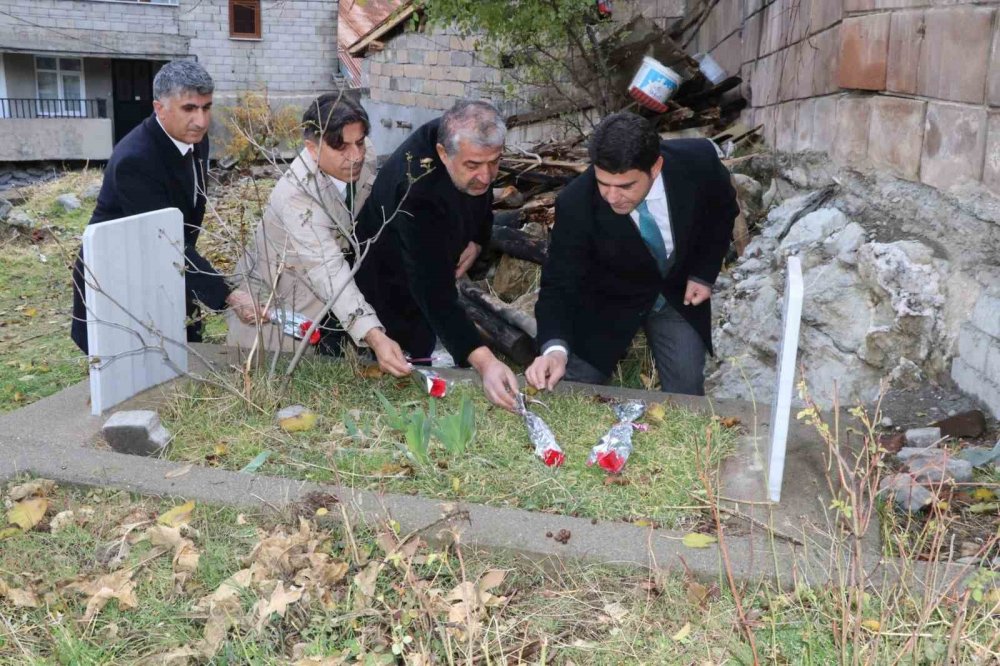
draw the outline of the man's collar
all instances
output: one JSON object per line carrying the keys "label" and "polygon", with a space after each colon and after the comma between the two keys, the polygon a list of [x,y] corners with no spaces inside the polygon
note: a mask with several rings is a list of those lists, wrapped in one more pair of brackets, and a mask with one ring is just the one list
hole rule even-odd
{"label": "man's collar", "polygon": [[179,141],[170,135],[163,126],[158,117],[154,115],[157,123],[166,135],[177,148],[182,156],[187,155],[188,152],[193,149],[193,144],[190,144]]}
{"label": "man's collar", "polygon": [[657,175],[651,187],[644,200],[646,201],[665,200],[666,196],[662,171]]}

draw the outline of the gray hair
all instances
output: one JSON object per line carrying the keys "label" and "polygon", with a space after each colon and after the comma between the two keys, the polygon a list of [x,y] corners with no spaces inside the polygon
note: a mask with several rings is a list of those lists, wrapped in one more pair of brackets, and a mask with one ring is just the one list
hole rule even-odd
{"label": "gray hair", "polygon": [[507,128],[496,107],[487,101],[459,100],[441,117],[438,140],[450,157],[456,154],[462,141],[468,141],[480,147],[502,147],[506,139]]}
{"label": "gray hair", "polygon": [[165,64],[156,75],[153,82],[153,99],[158,100],[187,92],[193,92],[199,95],[205,95],[212,94],[214,90],[214,83],[211,77],[202,65],[192,60],[175,60]]}

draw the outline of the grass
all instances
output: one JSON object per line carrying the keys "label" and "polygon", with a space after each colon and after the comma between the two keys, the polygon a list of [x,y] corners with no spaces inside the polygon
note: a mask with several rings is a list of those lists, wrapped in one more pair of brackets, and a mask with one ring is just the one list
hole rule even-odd
{"label": "grass", "polygon": [[[110,573],[105,558],[95,557],[102,544],[121,540],[124,532],[137,536],[178,501],[170,502],[108,489],[58,489],[48,495],[48,512],[35,529],[1,541],[0,578],[5,587],[35,592],[38,608],[21,607],[0,593],[0,664],[191,663],[187,658],[164,659],[164,655],[196,648],[206,632],[207,613],[197,603],[243,567],[253,567],[258,582],[241,591],[230,612],[234,622],[211,654],[197,657],[198,663],[347,663],[380,664],[405,663],[753,664],[751,649],[735,628],[739,622],[732,597],[715,583],[653,572],[555,562],[543,565],[510,555],[492,554],[454,545],[433,545],[396,533],[391,525],[347,525],[330,517],[339,513],[326,497],[315,496],[278,514],[196,505],[185,532],[201,555],[190,580],[178,587],[169,553],[157,556],[147,541],[136,541],[122,564],[135,582],[136,607],[127,609],[112,598],[89,625],[81,621],[89,598],[66,587]],[[855,604],[847,606],[837,589],[799,587],[784,592],[762,584],[741,589],[743,605],[763,664],[995,663],[1000,624],[995,600],[980,604],[965,596],[938,603],[928,616],[920,599],[896,589],[870,590]],[[272,613],[257,632],[254,611],[278,582],[310,591],[280,615]],[[484,589],[487,604],[450,617],[448,597],[490,574],[497,584]],[[310,552],[347,568],[319,585],[302,578]],[[55,513],[73,510],[75,523],[57,532],[51,525]],[[862,630],[854,638],[844,627],[861,623]],[[367,592],[359,578],[372,582]]]}
{"label": "grass", "polygon": [[[434,406],[439,418],[458,410],[461,397],[468,396],[476,409],[477,433],[472,445],[461,456],[449,456],[437,441],[431,443],[432,465],[419,465],[406,455],[403,435],[388,426],[390,420],[375,395],[378,390],[399,410],[428,409],[429,398],[413,382],[386,377],[370,379],[357,376],[350,364],[315,361],[301,366],[283,395],[260,379],[252,396],[261,406],[260,410],[217,388],[201,385],[182,387],[160,412],[174,439],[168,455],[174,460],[216,464],[238,470],[264,450],[272,452],[261,473],[446,499],[455,499],[609,520],[645,520],[674,526],[691,513],[691,505],[700,505],[697,457],[701,455],[705,464],[713,468],[726,453],[735,435],[711,417],[668,404],[664,422],[633,434],[634,449],[620,482],[608,485],[604,471],[584,465],[591,448],[616,421],[610,407],[588,396],[559,394],[540,396],[548,407],[532,408],[550,425],[567,457],[561,469],[546,468],[533,454],[522,418],[491,407],[477,387],[457,383]],[[288,434],[278,427],[273,416],[279,406],[304,404],[320,416],[317,428]],[[706,429],[713,433],[711,452],[706,445]]]}
{"label": "grass", "polygon": [[49,225],[47,232],[35,238],[9,231],[0,238],[0,322],[0,412],[9,411],[51,394],[86,377],[86,360],[69,338],[72,296],[69,267],[79,244],[79,236],[93,211],[94,201],[83,201],[81,208],[67,213],[54,202],[63,193],[81,193],[89,184],[100,181],[100,173],[91,169],[69,174],[57,180],[23,189],[28,199],[20,208],[42,225]]}

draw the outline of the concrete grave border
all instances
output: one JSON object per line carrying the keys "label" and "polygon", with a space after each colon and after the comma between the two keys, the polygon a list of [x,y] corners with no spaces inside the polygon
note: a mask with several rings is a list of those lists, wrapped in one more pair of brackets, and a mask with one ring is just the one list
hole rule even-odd
{"label": "concrete grave border", "polygon": [[[510,552],[545,561],[576,560],[589,563],[683,571],[705,580],[723,580],[723,559],[717,544],[703,550],[682,546],[683,532],[637,526],[622,522],[593,522],[589,519],[355,489],[197,466],[179,477],[165,478],[186,464],[100,450],[92,446],[100,432],[103,419],[89,415],[88,388],[85,381],[0,418],[0,483],[25,473],[72,485],[112,487],[142,495],[193,499],[201,502],[277,510],[314,492],[333,494],[353,517],[368,521],[396,519],[404,533],[417,532],[428,539],[447,540],[449,529],[460,533],[463,545]],[[762,442],[766,441],[766,420],[753,417],[752,404],[733,401],[718,402],[686,396],[668,396],[678,404],[702,410],[725,409],[725,416],[738,416],[752,430],[722,467],[720,489],[726,505],[748,517],[749,534],[725,537],[735,579],[743,581],[771,580],[783,587],[837,583],[837,575],[821,532],[810,528],[824,517],[829,498],[815,477],[815,465],[826,466],[806,428],[793,421],[790,429],[788,479],[794,479],[800,503],[787,501],[777,506],[745,497],[765,497]],[[951,586],[979,568],[971,565],[908,563],[882,559],[878,542],[868,543],[863,556],[872,585],[901,581],[916,593]],[[566,390],[659,401],[669,397],[659,392],[564,384]],[[169,385],[154,388],[119,407],[124,410],[154,406]],[[211,345],[196,345],[202,356],[219,358],[226,351]],[[453,370],[442,372],[451,379],[469,381],[475,376],[470,371]],[[544,535],[570,529],[572,537],[563,545]],[[766,524],[783,537],[773,538],[764,532]]]}

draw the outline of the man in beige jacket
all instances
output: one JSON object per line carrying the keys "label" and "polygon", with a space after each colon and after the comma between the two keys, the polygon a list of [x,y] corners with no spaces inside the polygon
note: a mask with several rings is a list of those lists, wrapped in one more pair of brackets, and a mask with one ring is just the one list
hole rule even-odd
{"label": "man in beige jacket", "polygon": [[[371,127],[365,110],[353,100],[336,93],[322,95],[310,105],[303,117],[304,148],[275,186],[255,236],[236,272],[270,313],[280,309],[312,319],[319,315],[328,301],[335,298],[330,314],[323,322],[321,351],[337,353],[342,330],[357,345],[371,347],[382,369],[396,376],[408,375],[411,369],[398,344],[386,335],[377,315],[357,287],[347,255],[358,248],[352,246],[355,216],[368,197],[375,174],[375,156],[367,136]],[[257,328],[230,316],[227,344],[248,350],[257,342]],[[283,333],[280,326],[265,322],[261,326],[261,339],[268,350],[292,351],[297,341]]]}

